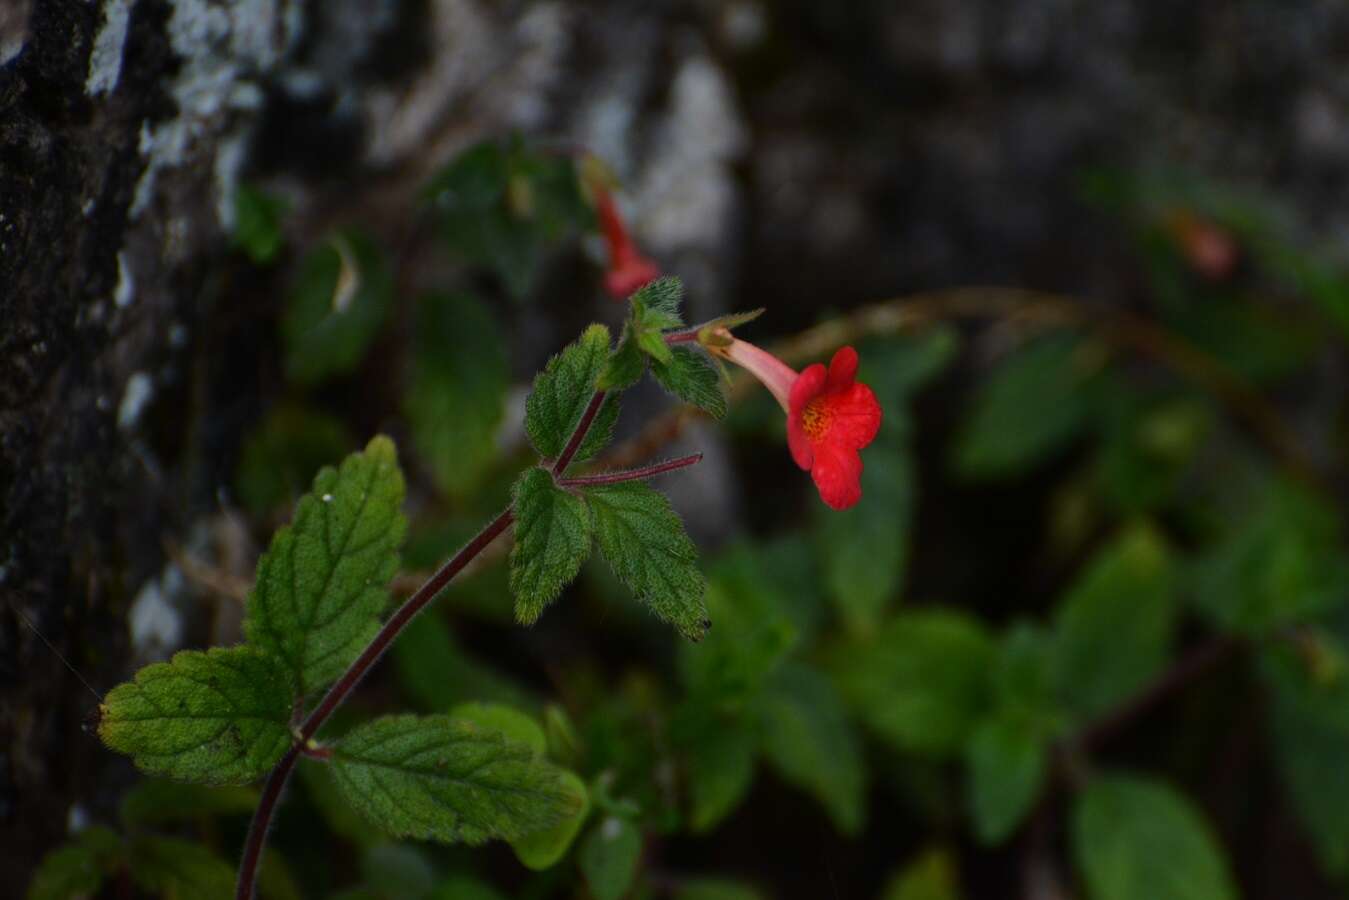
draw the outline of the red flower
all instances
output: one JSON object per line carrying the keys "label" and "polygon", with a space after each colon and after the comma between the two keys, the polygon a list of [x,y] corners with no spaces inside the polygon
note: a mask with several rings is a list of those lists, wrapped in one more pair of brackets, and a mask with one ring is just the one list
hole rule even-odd
{"label": "red flower", "polygon": [[604,279],[605,289],[615,300],[624,300],[637,290],[660,275],[660,271],[656,264],[642,255],[626,230],[612,197],[607,190],[598,187],[595,192],[597,211],[602,231],[609,253],[609,266]]}
{"label": "red flower", "polygon": [[859,355],[850,345],[837,350],[828,368],[817,362],[798,374],[784,363],[754,345],[732,338],[730,344],[715,349],[728,359],[744,367],[763,382],[787,413],[788,445],[795,463],[811,474],[825,504],[839,511],[855,505],[861,498],[860,476],[864,468],[858,451],[870,444],[880,428],[882,410],[872,389],[855,381]]}

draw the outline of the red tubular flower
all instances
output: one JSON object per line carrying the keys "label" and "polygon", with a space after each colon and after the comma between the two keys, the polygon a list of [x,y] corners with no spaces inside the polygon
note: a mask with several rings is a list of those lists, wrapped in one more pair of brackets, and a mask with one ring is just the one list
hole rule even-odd
{"label": "red tubular flower", "polygon": [[659,276],[660,271],[656,264],[642,255],[626,230],[610,192],[598,187],[595,191],[597,211],[601,228],[609,253],[609,266],[604,279],[605,289],[616,300],[624,300],[635,291]]}
{"label": "red tubular flower", "polygon": [[867,385],[855,382],[859,354],[850,345],[837,350],[828,368],[817,362],[798,374],[783,362],[752,344],[732,338],[729,345],[716,348],[723,356],[741,366],[763,382],[786,412],[788,441],[793,460],[804,470],[810,471],[823,501],[833,509],[844,510],[856,504],[861,498],[860,476],[864,468],[858,451],[870,444],[881,426],[882,410],[874,393]]}

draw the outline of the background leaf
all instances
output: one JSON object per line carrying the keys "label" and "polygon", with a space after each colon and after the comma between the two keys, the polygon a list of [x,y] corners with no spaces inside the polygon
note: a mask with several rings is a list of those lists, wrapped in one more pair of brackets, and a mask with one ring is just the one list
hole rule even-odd
{"label": "background leaf", "polygon": [[379,616],[387,604],[386,584],[398,569],[398,550],[407,527],[401,509],[405,488],[392,441],[382,436],[371,439],[364,452],[350,455],[338,470],[326,468],[316,476],[312,492],[299,500],[292,523],[278,531],[258,564],[256,584],[248,599],[245,628],[250,642],[286,661],[302,694],[312,693],[334,680],[361,651],[380,627]]}
{"label": "background leaf", "polygon": [[350,803],[383,829],[396,836],[475,844],[494,838],[512,839],[556,825],[575,812],[578,800],[566,789],[559,769],[536,757],[532,749],[447,716],[397,716],[378,719],[358,727],[333,745],[333,770],[338,786]]}
{"label": "background leaf", "polygon": [[969,801],[976,837],[985,844],[998,844],[1014,833],[1033,806],[1044,783],[1048,767],[1048,756],[1045,736],[1037,732],[1032,723],[1016,716],[1004,714],[985,719],[971,735],[966,754],[969,783]]}
{"label": "background leaf", "polygon": [[128,867],[135,881],[145,890],[166,898],[199,898],[203,900],[229,900],[234,894],[235,870],[201,845],[175,838],[151,836],[134,839],[128,849]]}
{"label": "background leaf", "polygon": [[1073,851],[1093,900],[1235,900],[1237,895],[1221,851],[1203,819],[1183,797],[1162,784],[1140,778],[1118,775],[1095,779],[1079,797],[1074,808],[1072,827]]}
{"label": "background leaf", "polygon": [[330,376],[347,373],[356,367],[386,319],[392,298],[392,277],[380,250],[368,236],[351,229],[338,232],[304,259],[298,279],[288,295],[281,328],[286,344],[286,370],[289,377],[302,384],[313,384]]}
{"label": "background leaf", "polygon": [[578,862],[595,900],[620,900],[627,892],[636,874],[642,848],[641,833],[632,822],[617,816],[607,816],[599,821],[590,831],[580,846]]}
{"label": "background leaf", "polygon": [[938,757],[960,750],[988,701],[988,672],[993,650],[992,643],[978,622],[954,612],[934,611],[900,613],[880,629],[873,639],[848,650],[836,662],[841,687],[863,721],[881,737],[900,748]]}
{"label": "background leaf", "polygon": [[146,773],[211,784],[242,784],[263,776],[291,745],[292,681],[277,660],[249,646],[178,652],[170,662],[151,665],[140,670],[133,681],[121,684],[108,693],[100,709],[99,735],[110,748],[132,756],[136,765]]}
{"label": "background leaf", "polygon": [[512,847],[518,859],[529,869],[542,870],[552,867],[566,855],[591,809],[590,794],[582,780],[571,772],[563,771],[561,777],[562,788],[571,800],[571,811],[558,823],[547,828],[533,831],[511,841]]}
{"label": "background leaf", "polygon": [[38,866],[27,888],[27,900],[70,900],[77,897],[91,897],[97,894],[104,882],[123,861],[125,854],[121,839],[110,829],[100,826],[93,826],[76,835],[71,842],[48,853]]}
{"label": "background leaf", "polygon": [[1056,683],[1068,706],[1084,720],[1104,713],[1140,687],[1161,669],[1167,657],[1176,618],[1173,569],[1169,550],[1158,534],[1148,526],[1136,526],[1122,533],[1099,552],[1062,601],[1055,615],[1056,645],[1054,662]]}
{"label": "background leaf", "polygon": [[959,886],[956,864],[949,852],[942,849],[934,849],[925,852],[909,863],[899,872],[894,875],[884,891],[883,900],[958,900],[962,895]]}
{"label": "background leaf", "polygon": [[405,403],[414,447],[434,476],[441,490],[458,494],[475,485],[496,454],[496,432],[503,418],[508,377],[504,338],[487,307],[472,294],[429,294],[418,300],[411,377]]}

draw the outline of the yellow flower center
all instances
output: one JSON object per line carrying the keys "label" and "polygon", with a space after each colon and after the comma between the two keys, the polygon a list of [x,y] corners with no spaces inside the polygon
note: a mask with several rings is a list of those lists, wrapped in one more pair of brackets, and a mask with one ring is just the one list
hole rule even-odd
{"label": "yellow flower center", "polygon": [[822,439],[828,428],[830,416],[823,397],[818,397],[808,403],[802,411],[802,428],[807,437],[814,441],[818,441]]}

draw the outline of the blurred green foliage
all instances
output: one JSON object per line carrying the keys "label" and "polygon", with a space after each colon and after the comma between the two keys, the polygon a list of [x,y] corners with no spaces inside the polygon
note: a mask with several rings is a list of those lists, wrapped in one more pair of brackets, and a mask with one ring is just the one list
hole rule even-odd
{"label": "blurred green foliage", "polygon": [[[1212,747],[1215,715],[1252,715],[1271,751],[1258,778],[1278,785],[1330,884],[1349,889],[1349,670],[1343,516],[1331,493],[1252,434],[1241,411],[1162,356],[1143,360],[1106,328],[1030,324],[992,340],[939,323],[916,333],[864,337],[861,374],[885,407],[883,432],[864,453],[863,502],[844,514],[790,504],[776,495],[811,492],[743,471],[741,502],[785,512],[719,548],[705,564],[707,636],[670,650],[670,631],[609,601],[618,578],[684,631],[701,631],[702,609],[662,606],[661,584],[699,576],[682,544],[660,560],[633,557],[623,535],[670,510],[637,489],[597,493],[587,502],[532,473],[546,495],[571,509],[585,539],[563,548],[580,569],[593,530],[615,574],[590,564],[577,589],[596,600],[546,612],[538,633],[514,642],[504,565],[468,575],[394,644],[390,680],[373,704],[404,704],[529,748],[520,765],[561,766],[571,812],[540,832],[507,835],[523,868],[454,849],[394,842],[342,802],[329,768],[306,760],[293,814],[306,828],[280,828],[273,852],[306,897],[385,898],[591,897],[750,900],[792,889],[770,835],[733,867],[688,865],[712,845],[779,818],[774,804],[816,810],[817,820],[775,823],[885,852],[867,863],[870,895],[886,900],[956,900],[972,896],[1014,847],[1041,845],[1035,861],[1086,900],[1227,900],[1238,896],[1231,834],[1203,784],[1209,762],[1185,764],[1185,748]],[[464,281],[416,298],[392,296],[391,264],[371,240],[349,232],[305,258],[282,323],[290,393],[245,443],[235,484],[246,509],[262,522],[296,498],[317,469],[349,452],[358,421],[313,391],[317,383],[358,371],[402,303],[414,330],[390,339],[408,363],[396,406],[417,458],[408,564],[429,567],[471,536],[504,495],[523,436],[510,437],[511,333],[495,293],[467,293]],[[1118,221],[1149,287],[1140,316],[1264,398],[1310,369],[1349,320],[1349,285],[1287,215],[1263,199],[1178,173],[1095,171],[1084,180],[1086,198]],[[498,141],[472,148],[438,175],[426,195],[455,258],[495,278],[501,297],[528,298],[547,250],[593,224],[568,158]],[[91,827],[45,860],[28,894],[34,900],[88,894],[130,865],[146,885],[176,883],[209,898],[255,792],[144,782],[122,800],[123,835]],[[601,374],[617,389],[649,369],[671,393],[721,415],[713,369],[649,338],[682,323],[656,285],[625,321],[615,355],[602,328],[589,333],[541,374],[527,435],[544,457],[557,455],[583,409],[576,388]],[[1175,701],[1212,670],[1200,667],[1215,646],[1235,647],[1250,708],[1198,709]],[[784,454],[780,414],[758,397],[729,410],[725,434],[746,461]],[[1025,583],[968,577],[985,565],[968,523],[988,519]],[[280,212],[255,198],[237,239],[258,259]],[[1127,735],[1161,704],[1172,718],[1136,746]],[[319,877],[309,870],[339,846],[352,860]],[[1099,753],[1104,740],[1123,740],[1131,772]],[[263,897],[284,900],[288,876],[264,873]],[[922,533],[948,516],[962,515],[935,546]],[[167,853],[191,833],[212,849]],[[535,619],[561,587],[548,584],[527,619]]]}

